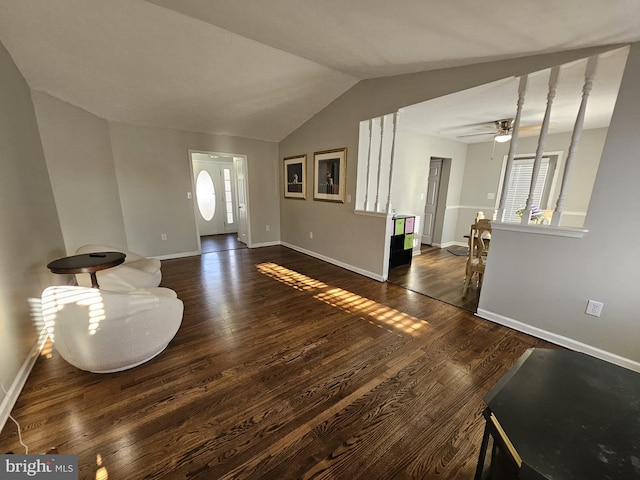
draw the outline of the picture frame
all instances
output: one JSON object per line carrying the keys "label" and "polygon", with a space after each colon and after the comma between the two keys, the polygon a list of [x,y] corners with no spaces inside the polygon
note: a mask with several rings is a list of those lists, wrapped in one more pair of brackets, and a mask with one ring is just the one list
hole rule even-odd
{"label": "picture frame", "polygon": [[307,154],[283,158],[284,198],[301,199],[306,199],[306,172]]}
{"label": "picture frame", "polygon": [[346,173],[347,147],[343,148],[314,152],[314,200],[344,203],[346,190]]}

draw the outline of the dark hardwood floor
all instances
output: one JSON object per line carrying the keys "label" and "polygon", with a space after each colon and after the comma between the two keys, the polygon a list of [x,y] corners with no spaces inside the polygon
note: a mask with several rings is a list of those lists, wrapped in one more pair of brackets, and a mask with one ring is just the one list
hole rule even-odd
{"label": "dark hardwood floor", "polygon": [[479,298],[479,291],[476,282],[472,282],[466,296],[462,298],[462,291],[465,274],[467,256],[455,256],[447,250],[462,251],[463,247],[454,247],[448,249],[422,245],[420,254],[413,257],[411,265],[400,266],[390,269],[388,281],[395,284],[430,297],[472,312],[476,312]]}
{"label": "dark hardwood floor", "polygon": [[[183,324],[168,348],[152,361],[130,370],[112,374],[92,374],[78,370],[63,361],[55,351],[47,348],[38,359],[12,413],[22,426],[24,439],[33,454],[57,446],[60,452],[79,454],[79,479],[358,479],[472,479],[483,430],[483,396],[527,348],[549,344],[476,317],[469,312],[389,283],[380,283],[281,246],[256,249],[241,249],[163,261],[163,285],[175,290],[185,305]],[[0,451],[22,452],[14,424],[9,420],[0,433]]]}
{"label": "dark hardwood floor", "polygon": [[207,253],[247,248],[247,245],[237,240],[237,233],[228,233],[230,234],[209,235],[200,237],[201,241],[201,253]]}

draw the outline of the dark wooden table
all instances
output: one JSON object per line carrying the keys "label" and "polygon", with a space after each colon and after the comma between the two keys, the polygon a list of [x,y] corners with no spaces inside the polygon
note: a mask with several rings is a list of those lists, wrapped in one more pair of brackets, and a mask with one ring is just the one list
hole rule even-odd
{"label": "dark wooden table", "polygon": [[509,458],[507,465],[495,469],[508,474],[497,475],[492,472],[491,478],[546,479],[562,480],[589,479],[640,479],[640,373],[577,352],[536,348],[529,349],[484,398],[488,406],[484,413],[487,423],[475,479],[481,478],[488,437],[494,436],[494,447],[498,438],[502,459]]}
{"label": "dark wooden table", "polygon": [[83,254],[60,258],[49,263],[47,266],[53,273],[60,274],[68,274],[89,273],[91,277],[92,287],[99,288],[96,273],[98,271],[106,269],[122,264],[125,260],[126,254],[119,252],[96,252],[94,253]]}

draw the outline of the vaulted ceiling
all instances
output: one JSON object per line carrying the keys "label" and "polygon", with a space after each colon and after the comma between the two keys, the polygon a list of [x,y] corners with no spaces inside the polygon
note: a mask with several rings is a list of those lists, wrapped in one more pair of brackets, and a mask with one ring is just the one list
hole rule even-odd
{"label": "vaulted ceiling", "polygon": [[193,0],[0,0],[0,38],[32,89],[48,93],[106,119],[189,130],[279,141],[363,78],[364,79],[585,47],[640,41],[640,2],[636,0],[593,0],[586,5],[580,0],[455,1],[419,0]]}

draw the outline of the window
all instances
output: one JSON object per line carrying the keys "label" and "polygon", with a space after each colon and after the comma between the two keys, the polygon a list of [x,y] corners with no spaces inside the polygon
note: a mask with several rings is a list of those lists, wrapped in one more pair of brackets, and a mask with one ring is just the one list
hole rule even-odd
{"label": "window", "polygon": [[207,171],[202,170],[197,174],[196,185],[196,197],[199,210],[203,218],[207,221],[211,221],[215,213],[216,206],[215,189],[212,178]]}
{"label": "window", "polygon": [[[505,204],[504,220],[508,222],[520,222],[520,218],[516,212],[525,207],[528,198],[535,156],[527,156],[515,158],[513,162]],[[533,193],[533,206],[537,206],[544,210],[551,209],[551,195],[559,154],[550,154],[543,157]]]}
{"label": "window", "polygon": [[230,167],[223,167],[224,193],[225,191],[225,204],[226,208],[227,224],[230,225],[234,223],[233,204],[232,188],[231,179],[231,171]]}

